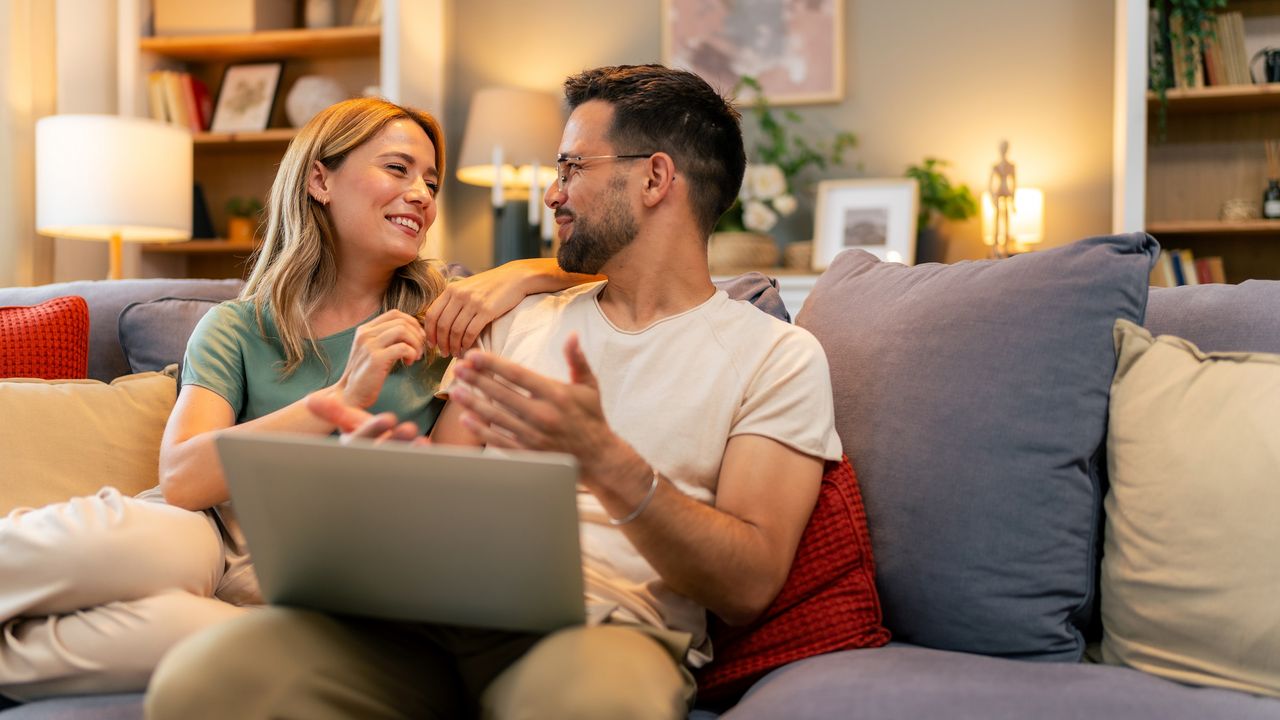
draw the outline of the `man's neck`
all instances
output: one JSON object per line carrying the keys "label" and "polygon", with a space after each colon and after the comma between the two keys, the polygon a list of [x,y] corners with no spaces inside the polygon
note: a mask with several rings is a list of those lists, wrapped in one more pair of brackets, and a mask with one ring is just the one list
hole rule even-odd
{"label": "man's neck", "polygon": [[705,244],[697,240],[637,237],[633,243],[614,257],[601,271],[610,280],[599,296],[600,307],[611,323],[624,330],[637,330],[645,328],[662,319],[684,312],[704,302],[716,292],[708,270]]}

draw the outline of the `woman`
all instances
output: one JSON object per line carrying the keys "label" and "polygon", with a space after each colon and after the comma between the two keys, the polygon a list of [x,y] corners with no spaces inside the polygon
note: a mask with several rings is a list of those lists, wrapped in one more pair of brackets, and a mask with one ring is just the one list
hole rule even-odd
{"label": "woman", "polygon": [[196,630],[247,611],[243,606],[261,602],[245,544],[233,513],[213,441],[220,432],[290,432],[330,434],[335,428],[309,413],[302,398],[323,388],[352,404],[431,426],[440,407],[434,396],[448,354],[462,352],[484,325],[530,293],[559,289],[589,278],[564,275],[545,262],[524,263],[451,284],[418,253],[436,214],[436,196],[444,168],[444,135],[432,116],[373,98],[342,102],[318,114],[299,133],[286,152],[271,191],[266,237],[240,299],[216,307],[198,324],[187,346],[180,392],[162,439],[159,487],[130,499],[107,487],[94,496],[9,515],[0,526],[0,619],[6,623],[0,642],[0,693],[22,700],[67,693],[141,691],[166,649]]}

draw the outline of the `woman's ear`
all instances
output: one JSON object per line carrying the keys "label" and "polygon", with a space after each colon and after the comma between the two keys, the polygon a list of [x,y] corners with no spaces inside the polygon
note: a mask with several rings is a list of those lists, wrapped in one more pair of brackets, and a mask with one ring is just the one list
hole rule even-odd
{"label": "woman's ear", "polygon": [[329,170],[321,162],[317,160],[313,164],[308,176],[307,186],[309,194],[314,200],[322,205],[328,205],[330,201],[330,193],[327,185],[329,177]]}

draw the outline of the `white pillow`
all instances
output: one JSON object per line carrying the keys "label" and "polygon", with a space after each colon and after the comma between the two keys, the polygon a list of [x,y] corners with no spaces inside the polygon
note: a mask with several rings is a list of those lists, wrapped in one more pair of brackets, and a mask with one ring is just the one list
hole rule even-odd
{"label": "white pillow", "polygon": [[104,486],[113,486],[128,496],[157,485],[160,439],[176,398],[176,380],[171,376],[157,371],[119,377],[109,385],[95,380],[46,381],[27,379],[0,380],[0,518],[19,507],[34,507],[93,493]]}
{"label": "white pillow", "polygon": [[1130,321],[1118,320],[1114,331],[1119,363],[1111,392],[1108,450],[1111,488],[1105,500],[1107,514],[1101,589],[1104,659],[1187,684],[1209,685],[1280,697],[1280,355],[1253,353],[1202,353],[1190,342],[1169,336],[1155,337]]}

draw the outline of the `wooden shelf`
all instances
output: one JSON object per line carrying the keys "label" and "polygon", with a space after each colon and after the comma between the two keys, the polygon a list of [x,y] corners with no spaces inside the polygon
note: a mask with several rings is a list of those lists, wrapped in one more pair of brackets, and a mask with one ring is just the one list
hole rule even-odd
{"label": "wooden shelf", "polygon": [[1157,221],[1149,222],[1146,231],[1158,238],[1162,235],[1225,235],[1244,236],[1253,235],[1257,236],[1272,235],[1280,236],[1280,220],[1270,220],[1234,221],[1204,220],[1170,221]]}
{"label": "wooden shelf", "polygon": [[[1167,92],[1168,108],[1169,114],[1219,113],[1273,109],[1280,108],[1280,82],[1260,85],[1232,85],[1185,89],[1172,89]],[[1155,92],[1147,92],[1148,112],[1158,112],[1159,100]]]}
{"label": "wooden shelf", "polygon": [[259,132],[244,132],[224,133],[202,132],[193,135],[193,142],[197,150],[202,149],[230,146],[262,145],[260,146],[286,145],[296,136],[298,128],[270,128]]}
{"label": "wooden shelf", "polygon": [[183,242],[161,243],[149,243],[141,246],[142,252],[160,254],[227,254],[250,255],[255,249],[257,245],[250,243],[232,243],[226,240],[218,239],[203,239]]}
{"label": "wooden shelf", "polygon": [[141,38],[139,44],[140,50],[179,60],[214,61],[230,61],[289,58],[311,58],[360,55],[377,55],[380,46],[381,32],[378,26],[317,29],[298,29],[265,31],[245,34],[148,37]]}

